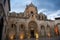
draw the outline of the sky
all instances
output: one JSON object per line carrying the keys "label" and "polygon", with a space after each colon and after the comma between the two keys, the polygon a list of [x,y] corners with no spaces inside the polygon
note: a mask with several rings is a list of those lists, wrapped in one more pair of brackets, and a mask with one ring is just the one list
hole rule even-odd
{"label": "sky", "polygon": [[60,17],[60,0],[12,0],[10,1],[11,5],[10,3],[11,7],[11,12],[19,12],[17,13],[21,12],[25,12],[24,11],[26,7],[26,5],[28,5],[32,2],[37,8],[38,9],[38,13],[43,12],[43,14],[47,15],[47,18],[50,19],[54,20],[56,17]]}

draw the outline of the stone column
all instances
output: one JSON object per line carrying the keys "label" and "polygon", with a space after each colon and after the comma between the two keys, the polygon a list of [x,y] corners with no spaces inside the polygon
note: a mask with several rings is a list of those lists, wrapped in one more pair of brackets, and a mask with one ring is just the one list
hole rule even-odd
{"label": "stone column", "polygon": [[18,39],[19,35],[19,26],[17,22],[16,27],[16,39]]}
{"label": "stone column", "polygon": [[25,36],[27,39],[28,35],[28,24],[25,24],[25,32],[26,34]]}
{"label": "stone column", "polygon": [[6,28],[5,24],[6,26],[6,21],[4,17],[4,20],[2,32],[2,40],[5,40],[6,35],[5,32],[5,26]]}
{"label": "stone column", "polygon": [[40,26],[38,21],[37,26],[38,35],[40,38]]}

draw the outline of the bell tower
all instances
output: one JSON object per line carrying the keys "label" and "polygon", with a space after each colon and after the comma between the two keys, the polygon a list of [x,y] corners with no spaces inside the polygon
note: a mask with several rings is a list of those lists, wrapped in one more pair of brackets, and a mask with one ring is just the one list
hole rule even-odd
{"label": "bell tower", "polygon": [[33,6],[33,3],[32,3],[28,5],[26,5],[26,9],[25,10],[24,15],[28,17],[35,17],[36,16],[38,12],[37,13],[37,8],[34,4]]}

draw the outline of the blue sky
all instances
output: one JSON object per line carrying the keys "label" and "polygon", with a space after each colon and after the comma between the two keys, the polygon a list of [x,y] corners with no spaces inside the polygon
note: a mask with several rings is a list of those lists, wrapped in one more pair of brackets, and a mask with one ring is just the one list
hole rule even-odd
{"label": "blue sky", "polygon": [[47,14],[47,18],[50,19],[54,20],[55,17],[60,17],[60,0],[12,0],[10,1],[11,5],[11,11],[14,12],[14,11],[17,12],[24,12],[24,11],[26,7],[26,5],[30,4],[32,2],[36,7],[37,5],[38,13],[43,12],[46,16]]}

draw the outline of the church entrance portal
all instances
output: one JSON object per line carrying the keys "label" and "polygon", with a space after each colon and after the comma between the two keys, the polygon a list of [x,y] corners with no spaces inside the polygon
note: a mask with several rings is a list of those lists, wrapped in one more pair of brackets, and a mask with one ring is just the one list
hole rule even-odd
{"label": "church entrance portal", "polygon": [[34,30],[30,30],[30,31],[31,36],[29,37],[34,38]]}
{"label": "church entrance portal", "polygon": [[29,30],[30,38],[36,38],[36,35],[35,35],[37,31],[37,23],[34,21],[30,21],[28,25],[29,26]]}

